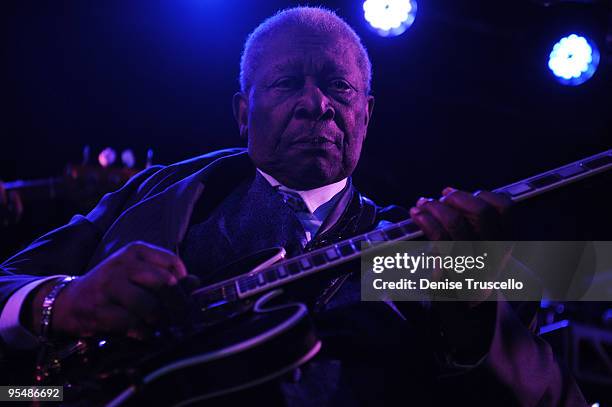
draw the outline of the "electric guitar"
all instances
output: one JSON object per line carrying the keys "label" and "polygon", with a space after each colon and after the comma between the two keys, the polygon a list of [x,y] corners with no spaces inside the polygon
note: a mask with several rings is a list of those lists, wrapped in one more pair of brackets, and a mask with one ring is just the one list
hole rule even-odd
{"label": "electric guitar", "polygon": [[[99,153],[97,161],[99,165],[90,164],[90,149],[87,145],[83,151],[82,164],[71,164],[66,166],[62,176],[30,180],[17,180],[2,183],[6,191],[17,191],[23,200],[30,201],[47,201],[62,198],[68,199],[76,202],[85,200],[98,199],[102,193],[114,190],[119,187],[132,176],[141,170],[134,167],[135,159],[132,150],[124,150],[121,155],[122,166],[116,166],[116,152],[110,148],[106,148]],[[150,149],[147,154],[147,167],[151,164],[153,153]]]}
{"label": "electric guitar", "polygon": [[[129,339],[109,338],[82,339],[60,348],[49,356],[44,367],[47,374],[45,383],[64,385],[65,403],[105,404],[110,406],[135,405],[145,402],[160,405],[186,406],[243,390],[272,380],[288,373],[312,359],[322,347],[308,316],[308,308],[302,303],[282,301],[281,290],[317,276],[332,277],[339,275],[338,268],[360,257],[363,252],[380,243],[415,239],[423,234],[410,219],[398,223],[325,246],[287,260],[283,248],[274,249],[237,262],[228,267],[226,274],[232,277],[195,291],[184,298],[189,307],[173,312],[179,319],[159,329],[151,340],[143,342]],[[605,171],[612,169],[612,149],[590,157],[494,190],[507,195],[514,201],[518,202]]]}

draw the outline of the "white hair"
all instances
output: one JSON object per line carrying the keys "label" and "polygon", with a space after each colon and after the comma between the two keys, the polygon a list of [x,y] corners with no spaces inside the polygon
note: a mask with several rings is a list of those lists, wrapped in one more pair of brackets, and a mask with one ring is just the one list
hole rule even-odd
{"label": "white hair", "polygon": [[363,78],[365,92],[369,95],[372,72],[371,62],[366,50],[359,37],[351,27],[331,10],[321,7],[296,7],[283,10],[265,20],[249,34],[245,43],[240,64],[240,87],[242,92],[246,92],[251,88],[253,75],[259,64],[264,48],[265,39],[290,27],[303,27],[318,33],[332,33],[345,38],[353,43],[356,54],[357,63]]}

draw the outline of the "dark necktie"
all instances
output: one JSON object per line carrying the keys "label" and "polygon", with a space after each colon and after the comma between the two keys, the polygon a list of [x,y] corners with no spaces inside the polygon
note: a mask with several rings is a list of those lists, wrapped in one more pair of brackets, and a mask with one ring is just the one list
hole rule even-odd
{"label": "dark necktie", "polygon": [[306,205],[302,198],[298,193],[281,189],[277,186],[277,191],[281,196],[284,202],[296,213],[304,212],[306,213],[310,213],[310,211]]}

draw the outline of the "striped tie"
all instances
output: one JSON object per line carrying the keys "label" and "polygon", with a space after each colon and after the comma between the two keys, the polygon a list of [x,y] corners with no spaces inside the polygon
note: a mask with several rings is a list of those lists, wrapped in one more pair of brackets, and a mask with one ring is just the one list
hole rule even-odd
{"label": "striped tie", "polygon": [[297,193],[290,191],[282,190],[277,188],[278,193],[280,194],[284,202],[296,213],[304,212],[306,213],[310,213],[310,211],[303,200],[301,196]]}

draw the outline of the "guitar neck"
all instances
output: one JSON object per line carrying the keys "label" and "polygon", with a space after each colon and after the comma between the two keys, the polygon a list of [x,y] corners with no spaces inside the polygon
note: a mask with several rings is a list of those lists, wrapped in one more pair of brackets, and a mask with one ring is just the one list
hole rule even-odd
{"label": "guitar neck", "polygon": [[[332,245],[311,251],[262,269],[258,269],[199,290],[194,293],[201,305],[206,309],[243,299],[280,287],[302,278],[336,266],[359,257],[375,243],[412,240],[423,236],[423,232],[409,219],[395,224],[347,239]],[[592,156],[508,185],[494,190],[494,192],[505,194],[515,202],[519,202],[608,170],[612,168],[612,149]]]}
{"label": "guitar neck", "polygon": [[6,191],[15,190],[40,189],[52,189],[56,187],[64,181],[62,177],[52,177],[54,178],[31,180],[19,180],[3,183],[4,187]]}
{"label": "guitar neck", "polygon": [[515,202],[519,202],[583,179],[608,170],[612,168],[612,149],[555,169],[494,190],[494,192],[504,193],[508,196]]}
{"label": "guitar neck", "polygon": [[6,191],[17,191],[21,195],[22,199],[28,200],[40,200],[55,199],[58,195],[62,195],[65,185],[65,179],[62,177],[52,177],[52,178],[32,180],[18,180],[4,183],[3,186]]}
{"label": "guitar neck", "polygon": [[123,167],[101,167],[86,165],[68,165],[63,176],[31,180],[19,180],[3,183],[4,189],[8,191],[18,191],[26,200],[43,199],[53,199],[59,196],[65,196],[75,199],[81,199],[84,194],[97,195],[114,190],[119,187],[132,176],[137,173],[139,169]]}

